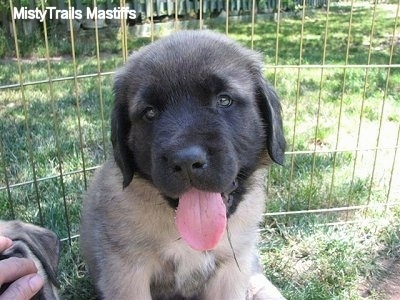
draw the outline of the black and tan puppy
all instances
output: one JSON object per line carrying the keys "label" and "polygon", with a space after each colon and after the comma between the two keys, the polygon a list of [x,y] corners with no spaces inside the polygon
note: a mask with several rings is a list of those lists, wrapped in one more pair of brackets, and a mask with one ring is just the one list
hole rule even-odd
{"label": "black and tan puppy", "polygon": [[259,299],[282,299],[276,290],[267,291],[269,284],[265,278],[265,287],[252,287],[251,277],[260,279],[256,257],[257,228],[264,211],[264,168],[271,160],[282,165],[284,157],[285,142],[282,131],[281,108],[276,94],[262,77],[261,56],[222,35],[206,31],[182,31],[152,44],[133,54],[124,66],[117,72],[114,85],[115,103],[112,118],[112,139],[114,156],[97,171],[84,201],[81,225],[81,246],[91,275],[103,299],[243,299],[250,296]]}
{"label": "black and tan puppy", "polygon": [[[13,245],[9,248],[0,254],[0,260],[9,258],[10,257],[30,258],[35,264],[39,274],[44,278],[45,283],[42,289],[37,293],[33,299],[38,300],[55,300],[59,299],[57,287],[58,287],[57,272],[59,257],[59,240],[55,233],[47,229],[19,221],[0,221],[0,235],[7,237],[13,241]],[[7,285],[2,285],[0,291],[1,296],[2,290],[7,288]]]}

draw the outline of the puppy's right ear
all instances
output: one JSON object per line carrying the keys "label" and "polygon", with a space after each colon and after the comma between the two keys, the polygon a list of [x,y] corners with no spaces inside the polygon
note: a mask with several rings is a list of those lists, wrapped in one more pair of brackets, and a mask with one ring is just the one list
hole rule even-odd
{"label": "puppy's right ear", "polygon": [[281,113],[281,106],[279,102],[278,97],[275,91],[264,79],[261,74],[258,77],[258,103],[261,115],[264,120],[267,140],[267,147],[270,158],[276,163],[280,165],[284,165],[284,157],[285,153],[286,143],[283,132],[283,127]]}
{"label": "puppy's right ear", "polygon": [[127,85],[124,76],[120,73],[115,77],[114,90],[115,100],[111,123],[111,142],[112,140],[114,159],[122,172],[123,178],[123,188],[127,187],[132,180],[134,173],[134,161],[133,152],[130,150],[128,141],[131,124],[129,116],[129,111],[127,95]]}

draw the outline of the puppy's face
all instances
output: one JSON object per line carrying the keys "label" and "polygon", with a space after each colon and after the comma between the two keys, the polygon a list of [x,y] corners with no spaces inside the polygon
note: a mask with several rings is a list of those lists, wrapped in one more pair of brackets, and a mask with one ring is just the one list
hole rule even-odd
{"label": "puppy's face", "polygon": [[207,32],[181,32],[168,38],[157,42],[132,55],[129,61],[117,74],[114,88],[116,98],[112,123],[112,137],[115,158],[124,176],[124,187],[129,184],[135,172],[152,182],[173,206],[177,206],[179,197],[191,188],[223,195],[229,213],[233,212],[240,198],[240,194],[244,193],[246,180],[259,164],[263,152],[267,149],[271,159],[278,163],[282,163],[285,144],[283,137],[279,103],[275,94],[262,78],[261,71],[260,58],[255,52],[245,49],[223,36]]}

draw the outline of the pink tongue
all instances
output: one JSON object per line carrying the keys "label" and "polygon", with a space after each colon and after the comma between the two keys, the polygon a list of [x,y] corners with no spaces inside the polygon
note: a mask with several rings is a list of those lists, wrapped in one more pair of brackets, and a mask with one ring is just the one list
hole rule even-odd
{"label": "pink tongue", "polygon": [[221,194],[203,191],[193,188],[181,195],[176,213],[176,226],[182,237],[193,249],[201,251],[214,249],[222,237],[226,227],[226,208],[222,199]]}

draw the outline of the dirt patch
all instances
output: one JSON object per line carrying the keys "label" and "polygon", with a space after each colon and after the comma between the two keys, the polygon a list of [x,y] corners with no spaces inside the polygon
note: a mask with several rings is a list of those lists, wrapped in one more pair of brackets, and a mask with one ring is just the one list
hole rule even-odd
{"label": "dirt patch", "polygon": [[379,263],[380,267],[378,268],[381,270],[378,274],[374,274],[371,278],[367,279],[360,287],[360,294],[363,298],[370,299],[377,299],[376,296],[379,295],[379,299],[396,300],[400,300],[400,252],[399,257],[382,259]]}

